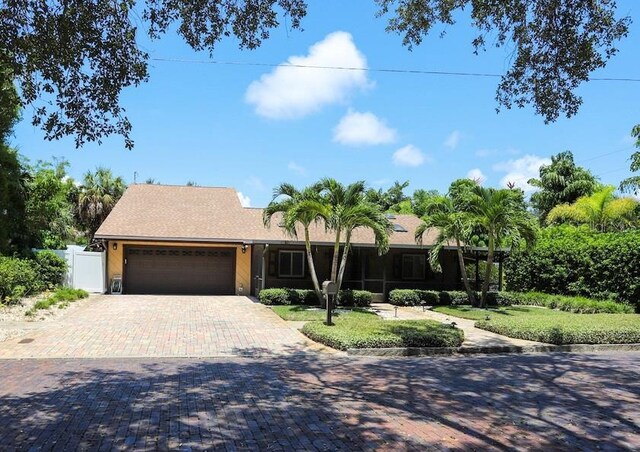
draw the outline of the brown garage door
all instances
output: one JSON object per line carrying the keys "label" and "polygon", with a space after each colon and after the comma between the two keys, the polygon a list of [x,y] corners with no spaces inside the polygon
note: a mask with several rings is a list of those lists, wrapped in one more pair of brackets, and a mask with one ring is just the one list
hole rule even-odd
{"label": "brown garage door", "polygon": [[235,248],[139,247],[125,247],[125,266],[124,289],[125,293],[136,294],[163,294],[222,295],[235,293]]}

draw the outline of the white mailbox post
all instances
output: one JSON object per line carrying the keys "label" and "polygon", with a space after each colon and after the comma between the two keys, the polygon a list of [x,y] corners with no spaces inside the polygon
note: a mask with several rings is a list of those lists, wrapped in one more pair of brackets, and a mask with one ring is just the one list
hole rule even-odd
{"label": "white mailbox post", "polygon": [[332,322],[331,315],[332,311],[331,300],[331,296],[333,296],[334,300],[337,295],[338,291],[337,284],[333,281],[324,281],[322,284],[322,290],[325,297],[327,314],[326,319],[326,324],[331,326]]}

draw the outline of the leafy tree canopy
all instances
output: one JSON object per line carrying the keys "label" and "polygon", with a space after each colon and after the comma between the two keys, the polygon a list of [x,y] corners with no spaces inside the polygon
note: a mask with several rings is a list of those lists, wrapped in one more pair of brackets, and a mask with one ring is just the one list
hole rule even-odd
{"label": "leafy tree canopy", "polygon": [[546,220],[548,214],[556,205],[574,203],[579,197],[591,195],[598,189],[600,185],[590,171],[575,164],[571,151],[565,151],[551,157],[552,164],[540,166],[539,179],[530,179],[527,183],[540,189],[531,195],[530,202],[542,221]]}
{"label": "leafy tree canopy", "polygon": [[375,0],[381,6],[380,15],[386,14],[393,9],[395,14],[390,18],[387,30],[403,35],[403,43],[410,48],[421,43],[436,24],[453,25],[456,21],[455,14],[469,6],[473,26],[479,31],[472,43],[476,53],[485,49],[488,41],[492,46],[513,48],[512,64],[503,77],[497,89],[496,99],[500,107],[510,108],[533,104],[536,112],[544,117],[546,122],[553,122],[562,114],[571,117],[577,112],[582,100],[574,91],[583,82],[587,81],[591,72],[606,65],[607,61],[617,52],[616,43],[628,33],[630,17],[616,18],[616,3],[612,0],[496,0]]}
{"label": "leafy tree canopy", "polygon": [[[290,28],[299,29],[307,10],[307,0],[277,0],[191,1],[147,0],[140,1],[76,0],[54,1],[14,0],[0,4],[0,64],[19,85],[21,105],[34,105],[32,121],[43,129],[48,140],[72,135],[78,147],[89,141],[99,141],[111,134],[123,135],[127,149],[134,145],[130,137],[131,126],[119,98],[125,88],[138,85],[148,79],[148,53],[138,46],[140,28],[153,40],[175,30],[193,50],[213,52],[218,42],[225,38],[236,38],[240,48],[253,49],[258,47],[286,15]],[[458,10],[470,7],[472,22],[479,32],[472,44],[477,52],[483,50],[491,32],[494,45],[513,47],[513,63],[499,84],[496,95],[499,106],[509,108],[531,103],[546,121],[554,121],[561,113],[571,117],[578,109],[582,99],[573,92],[596,69],[603,67],[616,52],[615,43],[627,34],[630,21],[628,17],[616,18],[616,3],[611,0],[456,0],[376,0],[380,17],[392,12],[387,29],[402,34],[405,46],[418,45],[436,24],[451,25]]]}
{"label": "leafy tree canopy", "polygon": [[26,221],[30,247],[37,248],[64,249],[73,233],[74,220],[73,215],[72,194],[76,187],[72,179],[67,176],[68,161],[62,160],[51,162],[39,162],[29,169],[29,177],[26,187],[27,191],[26,202]]}
{"label": "leafy tree canopy", "polygon": [[[402,183],[395,181],[392,187],[384,191],[381,189],[376,190],[372,188],[367,190],[365,197],[366,201],[379,205],[384,212],[391,211],[396,213],[400,213],[399,211],[402,203],[411,199],[403,192],[409,185],[409,180]],[[404,208],[406,211],[406,204]]]}

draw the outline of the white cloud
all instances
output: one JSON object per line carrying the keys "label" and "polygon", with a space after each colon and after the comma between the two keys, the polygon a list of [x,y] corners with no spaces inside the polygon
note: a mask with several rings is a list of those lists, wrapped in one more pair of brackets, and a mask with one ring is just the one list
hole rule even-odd
{"label": "white cloud", "polygon": [[292,161],[291,160],[288,164],[288,169],[291,171],[296,173],[300,175],[305,175],[307,170],[303,167]]}
{"label": "white cloud", "polygon": [[530,179],[539,177],[539,170],[540,166],[552,163],[549,158],[532,155],[526,155],[518,159],[498,163],[492,167],[496,171],[508,173],[501,179],[501,185],[506,186],[511,183],[527,192],[535,191],[535,187],[533,187],[526,182]]}
{"label": "white cloud", "polygon": [[350,110],[340,121],[334,130],[333,140],[341,144],[354,146],[363,145],[375,145],[391,143],[396,140],[397,131],[387,126],[384,122],[371,112],[367,112],[361,113]]}
{"label": "white cloud", "polygon": [[238,197],[240,200],[242,206],[245,207],[251,207],[251,201],[249,197],[245,195],[241,192],[237,192]]}
{"label": "white cloud", "polygon": [[484,183],[487,179],[487,178],[482,171],[478,168],[475,168],[470,170],[467,174],[467,178],[473,180],[477,181],[480,184]]}
{"label": "white cloud", "polygon": [[454,130],[447,138],[444,142],[443,145],[451,150],[455,150],[457,147],[459,143],[461,138],[461,134],[458,130]]}
{"label": "white cloud", "polygon": [[405,166],[416,167],[421,165],[430,159],[424,154],[415,146],[410,144],[399,149],[395,151],[392,158],[393,162],[396,166]]}
{"label": "white cloud", "polygon": [[[256,114],[273,119],[286,119],[302,117],[318,110],[323,106],[343,101],[354,89],[365,88],[372,84],[368,81],[366,70],[350,70],[324,69],[316,67],[334,67],[367,68],[366,58],[355,46],[351,34],[339,31],[327,35],[325,39],[311,46],[307,56],[291,56],[284,64],[279,66],[269,74],[265,74],[250,84],[245,94],[245,100],[255,106]],[[317,68],[308,68],[287,66],[287,64],[298,66],[314,66]]]}

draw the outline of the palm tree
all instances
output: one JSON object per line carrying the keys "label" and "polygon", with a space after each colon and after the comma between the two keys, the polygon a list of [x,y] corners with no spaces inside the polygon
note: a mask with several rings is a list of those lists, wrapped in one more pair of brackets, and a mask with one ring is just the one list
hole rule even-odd
{"label": "palm tree", "polygon": [[307,260],[316,295],[322,305],[324,299],[319,284],[312,253],[309,230],[311,224],[316,223],[324,219],[328,212],[327,208],[320,195],[318,186],[308,187],[300,191],[290,184],[283,183],[274,190],[273,199],[263,212],[263,220],[265,227],[270,227],[272,218],[276,214],[282,214],[282,221],[281,225],[289,236],[297,237],[297,225],[302,225],[304,235]]}
{"label": "palm tree", "polygon": [[438,229],[438,234],[434,246],[429,254],[431,266],[436,269],[441,266],[438,259],[441,252],[451,241],[455,242],[459,265],[465,289],[472,305],[476,304],[475,294],[470,285],[467,274],[464,260],[463,247],[463,242],[467,240],[472,229],[472,223],[468,213],[459,211],[454,204],[452,198],[445,196],[439,196],[432,199],[426,208],[426,213],[415,232],[415,239],[418,244],[422,245],[423,236],[426,231],[431,228]]}
{"label": "palm tree", "polygon": [[535,239],[536,233],[535,221],[527,211],[523,198],[523,194],[520,190],[487,188],[475,186],[468,200],[469,213],[473,216],[469,219],[487,235],[487,257],[485,275],[482,287],[480,307],[486,307],[486,298],[489,286],[496,248],[503,246],[517,247],[523,242],[529,247]]}
{"label": "palm tree", "polygon": [[547,220],[547,224],[567,222],[579,224],[586,224],[594,229],[604,232],[612,228],[623,229],[633,225],[637,220],[637,214],[638,203],[635,199],[628,197],[617,198],[614,194],[615,186],[607,186],[589,196],[580,197],[574,204],[562,204],[555,207],[550,211]]}
{"label": "palm tree", "polygon": [[126,189],[126,185],[124,181],[121,177],[114,177],[110,170],[99,166],[93,174],[90,170],[84,175],[84,179],[78,197],[78,215],[82,223],[86,228],[88,232],[90,241],[94,236],[96,231],[109,214]]}
{"label": "palm tree", "polygon": [[[346,186],[331,178],[324,178],[318,183],[329,209],[329,213],[325,220],[327,228],[335,233],[334,249],[331,273],[331,280],[336,282],[339,291],[340,290],[348,258],[353,230],[360,228],[367,228],[372,230],[374,234],[375,244],[380,254],[387,252],[389,247],[389,236],[393,229],[392,225],[386,216],[381,206],[366,199],[366,187],[364,181],[359,181]],[[344,238],[344,244],[341,259],[340,250]]]}

